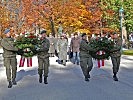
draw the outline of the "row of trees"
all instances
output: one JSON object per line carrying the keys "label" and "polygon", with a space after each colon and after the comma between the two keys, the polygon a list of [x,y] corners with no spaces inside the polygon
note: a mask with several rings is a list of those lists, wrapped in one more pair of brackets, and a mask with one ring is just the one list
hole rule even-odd
{"label": "row of trees", "polygon": [[0,3],[0,33],[2,34],[5,28],[10,27],[12,26],[15,30],[16,34],[18,34],[25,29],[29,29],[32,28],[37,29],[44,28],[46,29],[54,35],[57,33],[59,23],[61,22],[63,29],[69,33],[71,33],[75,31],[84,31],[90,34],[95,33],[100,33],[102,30],[107,31],[118,31],[119,29],[119,12],[118,12],[121,6],[123,6],[124,10],[124,23],[128,32],[129,32],[133,31],[133,9],[133,0],[1,0]]}

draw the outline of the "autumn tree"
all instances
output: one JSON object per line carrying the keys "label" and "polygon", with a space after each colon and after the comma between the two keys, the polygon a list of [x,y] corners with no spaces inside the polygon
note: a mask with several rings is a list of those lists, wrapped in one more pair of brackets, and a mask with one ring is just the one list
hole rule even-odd
{"label": "autumn tree", "polygon": [[[64,30],[73,31],[71,32],[78,30],[87,30],[89,31],[86,31],[90,33],[92,28],[94,28],[95,25],[91,25],[93,24],[97,21],[99,21],[100,14],[99,10],[97,11],[96,7],[97,7],[95,2],[92,2],[92,0],[85,0],[84,4],[82,1],[83,0],[43,0],[45,1],[39,0],[19,0],[16,2],[14,0],[14,3],[16,3],[15,6],[13,6],[13,2],[6,2],[9,6],[6,7],[11,9],[9,9],[9,11],[11,14],[11,16],[17,16],[17,20],[16,18],[13,23],[14,23],[15,26],[19,26],[16,28],[19,29],[19,28],[34,27],[47,28],[48,30],[51,29],[51,33],[52,32],[54,36],[55,33],[56,35],[55,30],[57,30],[59,22],[63,22],[62,23]],[[97,14],[94,13],[94,5],[97,12]],[[17,13],[15,12],[13,11],[17,11]],[[89,5],[89,9],[88,7]],[[94,17],[95,16],[97,17]],[[18,22],[18,25],[17,24]]]}
{"label": "autumn tree", "polygon": [[[91,34],[94,33],[100,33],[105,28],[118,30],[119,28],[119,20],[118,11],[122,3],[118,0],[6,0],[6,1],[0,3],[1,15],[0,24],[4,25],[4,27],[7,27],[7,25],[14,26],[16,26],[16,31],[22,30],[28,27],[28,28],[32,28],[37,29],[44,28],[51,32],[52,32],[54,36],[57,32],[59,22],[61,22],[63,27],[64,31],[71,31],[70,33],[74,32],[75,31],[87,30],[87,33]],[[125,25],[128,31],[132,31],[132,10],[131,4],[132,6],[132,1],[125,0],[123,3],[123,7],[125,10],[124,18],[125,20]]]}
{"label": "autumn tree", "polygon": [[103,19],[106,24],[105,25],[105,26],[113,29],[118,30],[120,29],[120,23],[119,10],[122,6],[124,10],[123,18],[124,16],[124,26],[126,26],[126,29],[128,32],[129,33],[133,31],[133,26],[132,28],[133,24],[133,19],[132,21],[133,17],[133,9],[132,11],[133,7],[133,0],[101,0],[101,8],[103,12]]}
{"label": "autumn tree", "polygon": [[102,13],[101,8],[99,4],[100,1],[98,0],[83,0],[84,6],[85,6],[87,11],[90,12],[90,16],[91,16],[89,20],[84,20],[84,27],[88,27],[90,30],[91,34],[93,33],[96,34],[94,33],[99,34],[100,33],[102,29],[101,30],[102,26],[102,22],[101,21],[102,17]]}
{"label": "autumn tree", "polygon": [[60,0],[61,1],[57,0],[54,0],[54,2],[51,2],[52,7],[51,5],[51,7],[53,19],[55,23],[55,26],[58,27],[58,23],[61,22],[62,22],[62,23],[64,30],[68,30],[69,32],[69,30],[76,31],[78,29],[86,29],[90,30],[89,29],[88,27],[84,25],[85,20],[87,21],[88,19],[89,21],[91,16],[89,10],[88,12],[86,8],[83,4],[82,6],[82,1],[80,0],[62,0],[64,1]]}
{"label": "autumn tree", "polygon": [[0,36],[2,34],[5,28],[9,26],[9,19],[10,21],[9,17],[9,13],[7,9],[5,8],[4,3],[0,2]]}
{"label": "autumn tree", "polygon": [[9,20],[4,20],[2,21],[6,23],[0,23],[6,27],[3,27],[3,32],[6,28],[11,27],[12,27],[13,30],[14,28],[14,33],[17,34],[18,34],[19,27],[20,29],[21,27],[21,23],[22,23],[20,18],[19,15],[21,12],[21,6],[22,8],[21,3],[20,1],[22,0],[9,0],[11,1],[6,0],[2,0],[1,3],[2,6],[3,4],[4,9],[0,11],[4,11],[3,12],[1,15],[3,14],[2,18],[5,18],[4,15],[5,14],[6,14],[6,19],[7,19]]}

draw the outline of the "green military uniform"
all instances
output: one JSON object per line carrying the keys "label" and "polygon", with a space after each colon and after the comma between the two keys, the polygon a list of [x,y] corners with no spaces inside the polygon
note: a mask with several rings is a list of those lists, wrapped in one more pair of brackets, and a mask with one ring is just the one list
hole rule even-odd
{"label": "green military uniform", "polygon": [[[39,48],[38,59],[38,65],[39,63],[38,68],[38,73],[40,76],[41,78],[44,70],[44,77],[48,77],[49,67],[49,55],[48,50],[49,52],[50,43],[48,39],[46,38],[45,38],[41,40],[41,44],[42,42],[40,49]],[[40,81],[40,83],[41,83],[41,82]]]}
{"label": "green military uniform", "polygon": [[116,75],[119,69],[120,63],[121,53],[120,49],[121,51],[122,41],[120,38],[112,40],[114,41],[114,48],[110,50],[111,53],[110,54],[113,66],[113,72],[116,77]]}
{"label": "green military uniform", "polygon": [[90,54],[89,55],[89,50],[91,50],[90,46],[89,48],[89,42],[88,44],[87,40],[82,39],[80,45],[80,54],[79,52],[80,60],[80,65],[83,73],[85,77],[86,78],[90,78],[89,72],[90,72],[93,66],[92,58]]}
{"label": "green military uniform", "polygon": [[[16,76],[17,66],[17,62],[16,55],[15,51],[19,51],[18,50],[14,45],[14,41],[13,38],[7,37],[9,38],[3,38],[1,42],[1,45],[3,48],[4,53],[3,51],[4,63],[5,68],[6,66],[6,71],[7,79],[8,81],[15,80]],[[11,72],[12,69],[12,74]],[[12,79],[11,77],[12,75]]]}

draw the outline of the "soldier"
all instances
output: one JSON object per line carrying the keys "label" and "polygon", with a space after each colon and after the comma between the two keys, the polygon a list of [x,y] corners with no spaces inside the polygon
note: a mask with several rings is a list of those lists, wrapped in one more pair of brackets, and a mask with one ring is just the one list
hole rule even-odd
{"label": "soldier", "polygon": [[46,37],[46,30],[42,30],[44,31],[41,31],[40,35],[41,33],[41,38],[40,42],[41,40],[41,45],[38,51],[38,66],[39,64],[38,68],[39,80],[40,83],[42,83],[42,75],[44,72],[44,84],[48,84],[47,80],[49,69],[49,57],[48,50],[49,52],[50,43],[48,39]]}
{"label": "soldier", "polygon": [[3,52],[4,62],[4,66],[6,67],[6,71],[7,79],[9,83],[8,88],[11,88],[13,83],[13,85],[16,85],[17,84],[15,78],[16,78],[17,64],[16,53],[14,52],[19,50],[16,48],[15,49],[14,43],[14,39],[12,38],[11,37],[10,29],[6,29],[4,32],[4,33],[6,36],[6,37],[2,39],[1,44],[1,45],[3,48],[4,54]]}
{"label": "soldier", "polygon": [[83,33],[82,35],[82,39],[80,43],[80,55],[79,53],[80,57],[80,65],[83,73],[85,77],[85,81],[89,81],[88,77],[89,78],[90,78],[90,74],[89,73],[91,70],[93,66],[92,58],[90,54],[89,55],[89,50],[91,50],[91,47],[90,49],[89,44],[87,40],[87,36],[86,33]]}
{"label": "soldier", "polygon": [[113,77],[114,81],[118,81],[117,74],[117,73],[119,69],[120,63],[121,53],[120,49],[121,51],[122,42],[123,41],[119,38],[117,33],[113,33],[112,32],[111,37],[113,40],[114,44],[114,48],[110,50],[110,54],[113,66],[113,75],[114,73]]}

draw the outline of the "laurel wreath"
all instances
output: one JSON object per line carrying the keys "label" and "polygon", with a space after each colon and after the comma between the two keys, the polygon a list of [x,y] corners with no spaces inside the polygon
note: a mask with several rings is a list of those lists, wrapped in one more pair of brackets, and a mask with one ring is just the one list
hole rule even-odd
{"label": "laurel wreath", "polygon": [[[90,55],[95,59],[101,60],[102,59],[109,59],[110,54],[110,50],[114,47],[114,42],[112,40],[105,37],[98,37],[100,38],[93,39],[90,41],[90,45],[92,49],[90,52]],[[100,51],[105,52],[103,54],[99,55],[98,52]]]}

